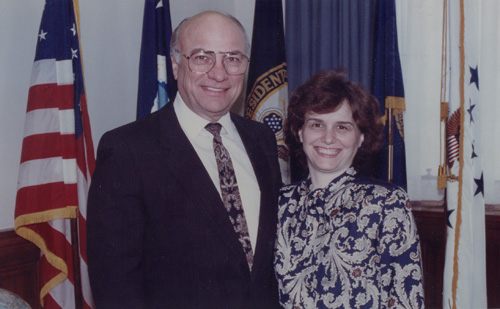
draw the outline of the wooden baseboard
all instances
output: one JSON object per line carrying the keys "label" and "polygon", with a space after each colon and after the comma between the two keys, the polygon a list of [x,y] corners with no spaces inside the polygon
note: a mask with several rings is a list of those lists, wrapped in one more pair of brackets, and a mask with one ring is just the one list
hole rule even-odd
{"label": "wooden baseboard", "polygon": [[5,289],[17,294],[30,304],[32,308],[40,308],[38,298],[39,296],[38,263],[40,255],[40,251],[35,245],[19,236],[12,230],[0,231],[0,288]]}

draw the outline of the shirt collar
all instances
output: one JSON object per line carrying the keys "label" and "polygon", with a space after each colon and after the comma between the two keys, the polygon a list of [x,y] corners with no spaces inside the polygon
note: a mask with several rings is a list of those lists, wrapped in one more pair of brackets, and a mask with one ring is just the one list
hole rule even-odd
{"label": "shirt collar", "polygon": [[310,175],[302,182],[299,189],[301,193],[306,195],[310,194],[315,191],[334,192],[336,193],[339,189],[343,188],[344,184],[349,182],[353,180],[357,173],[352,166],[342,174],[333,179],[325,188],[314,188],[312,182]]}
{"label": "shirt collar", "polygon": [[[178,118],[181,128],[190,139],[196,136],[202,132],[206,132],[205,127],[210,121],[200,116],[187,107],[187,106],[179,94],[177,94],[175,98],[173,103],[175,112]],[[230,113],[226,113],[225,115],[220,118],[217,122],[222,125],[221,135],[227,134],[230,138],[238,134],[235,126],[230,117]]]}

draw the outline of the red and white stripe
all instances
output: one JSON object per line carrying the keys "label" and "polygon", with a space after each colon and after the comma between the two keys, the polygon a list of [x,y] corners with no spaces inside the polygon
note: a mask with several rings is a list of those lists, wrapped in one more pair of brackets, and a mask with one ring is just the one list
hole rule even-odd
{"label": "red and white stripe", "polygon": [[41,249],[40,270],[40,298],[45,308],[75,308],[70,219],[71,214],[78,213],[79,223],[80,261],[83,301],[83,308],[92,308],[93,304],[87,271],[86,246],[86,210],[87,194],[91,175],[95,166],[93,149],[86,107],[85,96],[81,96],[82,115],[85,129],[83,134],[75,139],[75,126],[73,68],[71,60],[56,61],[54,58],[36,61],[33,66],[31,86],[29,93],[21,160],[19,171],[15,226],[17,233],[35,243]]}
{"label": "red and white stripe", "polygon": [[453,162],[457,161],[459,158],[459,145],[456,137],[454,136],[448,136],[447,141],[448,161],[449,165],[453,165]]}

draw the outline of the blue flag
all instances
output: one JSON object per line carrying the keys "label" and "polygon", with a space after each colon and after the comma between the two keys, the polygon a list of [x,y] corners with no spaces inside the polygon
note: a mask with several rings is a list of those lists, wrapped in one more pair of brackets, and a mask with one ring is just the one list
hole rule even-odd
{"label": "blue flag", "polygon": [[376,50],[374,76],[373,92],[380,104],[380,111],[385,125],[384,142],[383,147],[375,163],[375,176],[380,179],[387,180],[400,186],[406,189],[406,171],[403,118],[403,113],[405,109],[404,90],[398,46],[395,6],[395,0],[381,0],[379,4],[377,21],[376,42]]}
{"label": "blue flag", "polygon": [[173,76],[169,45],[172,32],[169,4],[169,0],[146,0],[145,4],[143,24],[143,32],[141,49],[137,114],[137,120],[164,106],[174,97],[177,90],[176,83]]}
{"label": "blue flag", "polygon": [[290,183],[289,151],[284,141],[283,126],[288,104],[288,89],[284,33],[282,0],[256,0],[251,57],[248,79],[245,113],[246,117],[269,125],[275,134],[278,145],[279,159],[283,183]]}

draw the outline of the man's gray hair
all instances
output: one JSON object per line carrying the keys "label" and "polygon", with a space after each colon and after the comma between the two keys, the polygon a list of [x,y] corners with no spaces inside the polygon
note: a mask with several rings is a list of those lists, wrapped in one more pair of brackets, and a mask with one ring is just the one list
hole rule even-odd
{"label": "man's gray hair", "polygon": [[[188,17],[182,20],[179,24],[175,29],[172,35],[170,42],[170,54],[174,56],[175,61],[178,63],[180,62],[179,37],[181,32],[185,26],[193,17]],[[244,53],[248,58],[250,55],[250,45],[247,34],[243,26],[238,19],[231,15],[226,13],[216,12],[223,15],[227,17],[233,21],[239,29],[243,35],[245,43],[245,49]]]}

